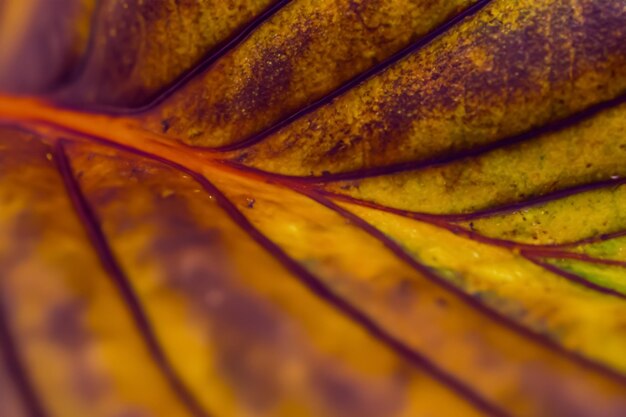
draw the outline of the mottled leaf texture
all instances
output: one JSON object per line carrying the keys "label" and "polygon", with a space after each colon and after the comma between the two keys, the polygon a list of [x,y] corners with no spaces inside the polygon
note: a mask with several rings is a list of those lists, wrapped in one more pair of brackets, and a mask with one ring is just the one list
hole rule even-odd
{"label": "mottled leaf texture", "polygon": [[625,417],[626,403],[626,0],[0,0],[0,265],[0,417]]}

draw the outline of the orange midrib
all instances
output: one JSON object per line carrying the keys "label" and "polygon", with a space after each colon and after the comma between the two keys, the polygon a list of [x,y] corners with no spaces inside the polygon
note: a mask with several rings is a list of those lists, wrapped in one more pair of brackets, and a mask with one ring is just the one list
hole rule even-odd
{"label": "orange midrib", "polygon": [[0,95],[0,123],[18,126],[40,134],[52,142],[60,136],[70,137],[81,140],[90,137],[112,144],[116,144],[135,149],[181,165],[193,170],[200,172],[219,170],[226,170],[248,176],[258,176],[258,174],[244,172],[228,166],[220,162],[219,152],[208,149],[197,149],[147,130],[143,129],[139,123],[131,117],[117,116],[85,112],[61,107],[49,102],[31,97],[23,97]]}

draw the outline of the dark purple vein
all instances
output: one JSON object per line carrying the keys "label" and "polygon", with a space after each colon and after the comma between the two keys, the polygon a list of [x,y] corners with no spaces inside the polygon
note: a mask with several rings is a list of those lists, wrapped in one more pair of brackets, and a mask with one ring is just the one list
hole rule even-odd
{"label": "dark purple vein", "polygon": [[[176,80],[155,96],[151,101],[144,105],[136,107],[121,107],[98,104],[80,104],[76,105],[71,103],[63,104],[64,107],[71,109],[96,111],[109,114],[137,114],[145,112],[160,104],[176,91],[189,81],[212,65],[223,56],[246,40],[256,28],[269,19],[292,0],[279,0],[273,4],[246,24],[233,36],[213,49],[192,68],[184,73]],[[77,78],[81,75],[78,73],[73,77]],[[60,87],[67,87],[67,84]]]}
{"label": "dark purple vein", "polygon": [[421,38],[410,44],[398,52],[392,55],[376,65],[346,82],[321,98],[290,115],[284,118],[272,126],[248,138],[234,144],[213,148],[213,150],[224,151],[224,152],[242,149],[257,143],[296,120],[312,112],[342,95],[359,84],[380,73],[397,62],[409,55],[421,49],[456,26],[465,19],[476,14],[494,0],[478,0],[475,4],[469,7]]}
{"label": "dark purple vein", "polygon": [[622,185],[626,184],[626,178],[617,178],[585,184],[577,185],[548,193],[534,198],[530,198],[520,202],[496,206],[466,214],[451,214],[435,215],[446,220],[455,222],[473,220],[489,217],[509,214],[524,209],[545,204],[556,200],[605,188],[613,187],[617,188]]}
{"label": "dark purple vein", "polygon": [[3,306],[0,303],[0,353],[4,358],[9,373],[15,383],[18,390],[23,400],[23,405],[28,411],[31,417],[46,417],[47,415],[41,401],[32,384],[28,374],[20,356],[9,325]]}
{"label": "dark purple vein", "polygon": [[554,245],[556,246],[565,248],[570,247],[582,245],[586,245],[598,243],[609,240],[626,236],[626,230],[622,230],[618,231],[609,233],[605,233],[576,241],[574,242],[566,243],[559,245]]}
{"label": "dark purple vein", "polygon": [[305,189],[300,189],[295,190],[336,212],[340,215],[378,240],[398,257],[419,272],[429,280],[466,303],[485,316],[511,330],[567,358],[576,363],[610,378],[621,384],[626,385],[626,376],[604,365],[563,347],[547,337],[524,326],[482,303],[453,284],[438,275],[432,270],[419,262],[398,244],[382,232],[358,216],[320,195]]}
{"label": "dark purple vein", "polygon": [[312,189],[293,181],[283,181],[277,181],[293,188],[306,188],[320,195],[328,197],[336,200],[350,203],[389,213],[419,221],[441,228],[445,229],[455,234],[463,236],[473,240],[492,245],[514,249],[523,249],[529,251],[534,251],[543,250],[548,251],[557,250],[560,248],[569,248],[577,245],[594,243],[626,235],[626,230],[622,230],[611,233],[605,233],[575,241],[562,243],[555,243],[533,244],[491,237],[484,235],[451,221],[450,217],[457,221],[456,215],[439,215],[409,211],[382,205],[367,200],[363,200],[346,195],[331,192],[321,189]]}
{"label": "dark purple vein", "polygon": [[599,258],[587,255],[587,254],[575,252],[570,252],[549,248],[547,249],[541,248],[531,250],[527,249],[523,251],[532,256],[538,258],[565,260],[565,259],[579,261],[591,264],[612,266],[617,267],[626,268],[626,261]]}
{"label": "dark purple vein", "polygon": [[[437,156],[423,160],[398,163],[379,167],[360,169],[346,172],[307,176],[297,176],[272,173],[256,168],[246,166],[233,160],[228,160],[224,162],[241,169],[282,178],[291,179],[306,183],[324,184],[324,183],[358,179],[395,174],[407,171],[415,171],[442,166],[453,162],[477,157],[495,150],[530,140],[542,135],[560,131],[587,120],[604,111],[609,110],[626,102],[626,92],[614,98],[592,105],[581,111],[556,121],[532,128],[522,133],[501,139],[491,143],[454,153],[446,153],[442,156]],[[223,148],[211,150],[234,150],[246,147],[254,143],[246,143],[246,146],[237,146],[243,143],[232,145],[227,149]]]}
{"label": "dark purple vein", "polygon": [[[337,200],[389,213],[419,221],[447,230],[457,235],[463,236],[476,241],[510,249],[532,249],[539,246],[485,236],[459,225],[449,222],[444,218],[438,216],[403,210],[381,205],[365,200],[357,199],[349,196],[327,192],[323,190],[312,189],[293,182],[282,182],[287,186],[313,195],[314,194],[326,201],[328,201],[327,197]],[[548,248],[557,245],[542,245],[543,248]]]}
{"label": "dark purple vein", "polygon": [[548,263],[542,261],[531,254],[522,251],[521,254],[531,262],[550,272],[560,276],[574,283],[587,288],[593,291],[617,297],[622,299],[626,299],[626,295],[616,290],[602,286],[579,276],[573,273],[564,270]]}
{"label": "dark purple vein", "polygon": [[197,417],[210,417],[210,413],[203,409],[198,401],[185,385],[164,353],[159,343],[154,330],[142,307],[141,302],[121,268],[108,244],[97,217],[83,193],[75,177],[65,151],[63,141],[59,140],[55,146],[54,157],[72,203],[77,214],[99,258],[104,269],[112,280],[128,308],[136,327],[143,339],[152,358],[176,394],[193,415]]}

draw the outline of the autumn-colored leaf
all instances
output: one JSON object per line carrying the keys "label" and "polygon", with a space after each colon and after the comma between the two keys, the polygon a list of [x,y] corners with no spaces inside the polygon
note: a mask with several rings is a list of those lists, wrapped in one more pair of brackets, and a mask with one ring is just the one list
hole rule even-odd
{"label": "autumn-colored leaf", "polygon": [[0,178],[0,417],[222,417],[569,416],[618,417],[626,415],[626,75],[626,3],[622,0],[381,0],[201,1],[80,0],[0,2]]}

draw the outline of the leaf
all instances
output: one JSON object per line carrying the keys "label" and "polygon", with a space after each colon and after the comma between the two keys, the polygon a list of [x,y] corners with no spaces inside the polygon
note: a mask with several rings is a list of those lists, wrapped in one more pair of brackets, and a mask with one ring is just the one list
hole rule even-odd
{"label": "leaf", "polygon": [[[621,416],[626,414],[626,237],[624,170],[626,158],[626,4],[620,0],[339,1],[113,2],[66,1],[47,19],[34,1],[0,4],[0,22],[19,21],[1,28],[0,87],[17,94],[0,96],[0,403],[0,416],[197,416]],[[43,43],[40,37],[54,34],[59,43]]]}

